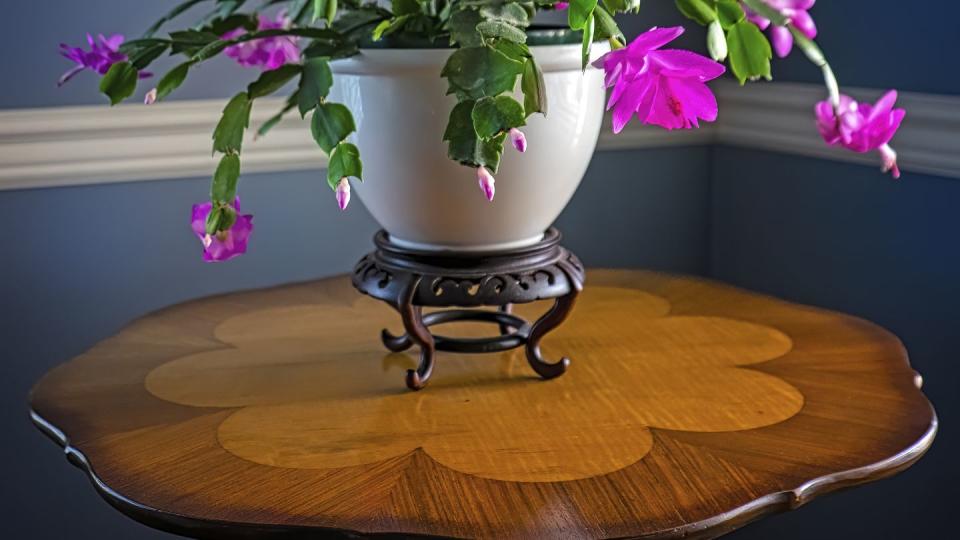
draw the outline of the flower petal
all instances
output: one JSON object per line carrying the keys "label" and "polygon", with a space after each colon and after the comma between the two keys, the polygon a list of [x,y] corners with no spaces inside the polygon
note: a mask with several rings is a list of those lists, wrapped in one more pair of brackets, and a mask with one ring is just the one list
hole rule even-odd
{"label": "flower petal", "polygon": [[80,65],[72,68],[63,74],[58,81],[57,85],[61,86],[67,82],[80,72],[84,70],[84,66]]}
{"label": "flower petal", "polygon": [[716,121],[718,114],[718,104],[715,96],[706,84],[697,80],[685,79],[670,79],[668,83],[674,96],[682,105],[683,114],[693,125],[697,125],[698,118],[709,122]]}
{"label": "flower petal", "polygon": [[812,18],[806,10],[798,10],[791,18],[791,24],[807,37],[813,40],[817,35],[817,28]]}
{"label": "flower petal", "polygon": [[766,3],[778,11],[787,10],[810,10],[814,5],[816,0],[765,0]]}
{"label": "flower petal", "polygon": [[631,54],[638,55],[643,55],[650,51],[661,47],[672,41],[684,33],[684,29],[681,25],[674,27],[654,27],[634,39],[626,48]]}
{"label": "flower petal", "polygon": [[869,112],[864,112],[867,116],[867,122],[874,122],[880,115],[889,114],[896,102],[898,95],[897,90],[890,90],[879,99]]}
{"label": "flower petal", "polygon": [[709,81],[721,76],[725,71],[725,66],[709,58],[690,51],[678,49],[667,49],[650,52],[647,57],[652,69],[663,75],[670,77],[694,77],[701,81]]}
{"label": "flower petal", "polygon": [[784,27],[775,26],[770,29],[771,40],[774,50],[778,57],[785,58],[791,52],[793,45],[793,37],[789,30]]}
{"label": "flower petal", "polygon": [[192,229],[198,237],[202,239],[206,235],[205,226],[206,219],[212,209],[212,204],[209,202],[204,202],[196,204],[192,205],[191,227]]}

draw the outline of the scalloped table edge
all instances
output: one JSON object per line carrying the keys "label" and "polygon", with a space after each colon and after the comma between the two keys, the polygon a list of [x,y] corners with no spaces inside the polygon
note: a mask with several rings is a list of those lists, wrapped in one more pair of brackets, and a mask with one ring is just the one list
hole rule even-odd
{"label": "scalloped table edge", "polygon": [[[347,538],[446,538],[440,536],[411,534],[400,532],[383,532],[373,533],[341,529],[309,526],[247,523],[243,525],[243,533],[238,533],[237,523],[229,523],[167,512],[135,501],[116,491],[101,480],[82,450],[71,445],[68,435],[30,408],[30,419],[40,431],[63,448],[67,460],[86,474],[98,494],[113,507],[125,515],[149,527],[184,536],[203,539],[315,539],[319,533]],[[646,539],[692,539],[715,538],[751,523],[763,517],[796,509],[821,496],[843,489],[879,480],[896,474],[915,464],[930,448],[937,432],[939,423],[935,410],[928,399],[932,421],[922,436],[911,445],[892,456],[874,463],[808,480],[794,489],[767,494],[739,507],[710,518],[675,528],[661,530],[638,537]],[[919,390],[922,384],[919,376],[914,381]]]}

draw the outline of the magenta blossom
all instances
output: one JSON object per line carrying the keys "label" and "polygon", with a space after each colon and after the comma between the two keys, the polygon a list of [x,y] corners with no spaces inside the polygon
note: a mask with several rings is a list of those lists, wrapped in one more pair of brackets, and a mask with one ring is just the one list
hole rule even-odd
{"label": "magenta blossom", "polygon": [[[816,0],[762,0],[768,5],[782,14],[790,24],[808,38],[813,39],[817,36],[817,28],[812,18],[807,11],[814,6]],[[770,30],[771,41],[776,54],[781,58],[788,56],[792,49],[794,40],[790,30],[783,26],[773,26]],[[771,26],[771,21],[752,11],[744,5],[744,11],[748,19],[764,30]]]}
{"label": "magenta blossom", "polygon": [[[100,33],[95,40],[88,32],[87,39],[90,50],[86,51],[81,47],[73,47],[60,43],[61,55],[77,64],[62,75],[58,82],[58,86],[62,86],[74,76],[85,69],[89,69],[102,75],[106,74],[112,65],[128,60],[127,56],[118,50],[125,38],[118,33],[107,38]],[[140,78],[150,77],[151,73],[142,71],[138,74]]]}
{"label": "magenta blossom", "polygon": [[667,129],[699,127],[699,119],[712,122],[717,118],[718,110],[716,98],[705,83],[722,75],[725,69],[722,65],[708,58],[686,50],[657,50],[683,33],[683,27],[654,28],[638,37],[626,47],[609,52],[595,62],[594,66],[603,68],[606,72],[605,85],[613,88],[606,109],[613,109],[613,131],[618,134],[635,114],[642,123],[659,125]]}
{"label": "magenta blossom", "polygon": [[569,5],[569,2],[565,2],[561,1],[559,2],[555,2],[553,7],[557,10],[564,10],[568,9]]}
{"label": "magenta blossom", "polygon": [[238,213],[236,220],[230,229],[211,235],[207,234],[205,227],[206,220],[212,209],[212,203],[206,202],[193,205],[192,212],[191,227],[203,245],[203,260],[207,262],[219,262],[229,260],[246,252],[249,237],[253,230],[252,215],[239,215],[240,207],[240,200],[237,196],[233,205],[234,210]]}
{"label": "magenta blossom", "polygon": [[846,95],[840,95],[840,106],[835,110],[829,101],[822,101],[816,105],[817,126],[825,142],[830,145],[839,145],[850,150],[860,153],[878,150],[883,161],[883,172],[890,171],[894,178],[899,178],[900,173],[896,160],[896,154],[888,144],[899,128],[905,115],[905,109],[894,109],[898,92],[891,90],[881,97],[875,105],[861,104]]}
{"label": "magenta blossom", "polygon": [[[263,71],[274,70],[288,63],[298,63],[300,59],[300,51],[297,44],[299,39],[297,36],[275,36],[240,43],[225,48],[225,54],[234,59],[241,65],[245,67],[261,67]],[[259,15],[258,31],[276,29],[287,29],[291,27],[291,19],[282,11],[277,14],[276,19],[272,20],[263,14]],[[222,39],[233,39],[246,33],[246,29],[238,28],[223,35]]]}

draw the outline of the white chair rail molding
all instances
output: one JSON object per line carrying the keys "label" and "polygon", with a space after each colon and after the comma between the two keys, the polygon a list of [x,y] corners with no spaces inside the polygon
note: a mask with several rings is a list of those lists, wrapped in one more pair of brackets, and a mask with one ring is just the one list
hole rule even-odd
{"label": "white chair rail molding", "polygon": [[[210,176],[217,162],[209,153],[209,133],[218,120],[225,100],[168,101],[150,106],[123,104],[110,109],[100,106],[0,110],[0,190]],[[816,129],[810,109],[824,94],[821,85],[793,83],[753,84],[742,87],[729,80],[714,85],[721,106],[717,123],[704,125],[698,130],[664,130],[631,122],[617,137],[604,125],[598,151],[721,144],[876,166],[876,156],[855,153],[824,145]],[[960,132],[960,96],[901,92],[898,103],[910,112],[895,139],[901,170],[960,179],[960,138],[950,135]],[[326,159],[299,118],[291,114],[265,137],[245,142],[244,173],[318,169],[326,166]],[[283,104],[284,98],[264,98],[254,107],[250,124],[255,126],[267,120]],[[880,89],[853,88],[848,92],[861,100],[874,100],[884,92]]]}

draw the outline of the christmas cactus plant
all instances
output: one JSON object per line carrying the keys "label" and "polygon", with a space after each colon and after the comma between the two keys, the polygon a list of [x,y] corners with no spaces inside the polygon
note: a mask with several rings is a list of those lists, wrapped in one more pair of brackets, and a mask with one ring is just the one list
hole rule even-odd
{"label": "christmas cactus plant", "polygon": [[[237,189],[241,168],[241,150],[253,103],[294,83],[296,87],[278,113],[255,130],[261,137],[292,111],[310,119],[310,129],[319,148],[328,155],[327,181],[341,210],[350,202],[350,179],[362,180],[363,168],[359,149],[348,140],[357,127],[348,107],[327,99],[334,81],[330,63],[359,53],[364,45],[408,39],[452,49],[441,73],[455,99],[443,137],[449,158],[475,170],[484,197],[494,199],[494,180],[507,140],[520,153],[528,146],[522,129],[530,115],[548,113],[543,74],[526,43],[531,22],[538,11],[565,11],[570,28],[582,34],[582,67],[587,70],[593,43],[606,40],[612,49],[592,64],[604,70],[614,131],[619,132],[632,119],[669,129],[698,127],[700,121],[714,121],[719,113],[716,98],[706,84],[729,70],[740,83],[771,78],[771,58],[787,56],[796,47],[823,72],[827,98],[814,106],[816,124],[826,143],[859,152],[879,151],[884,169],[899,177],[895,153],[888,144],[906,113],[893,107],[897,95],[892,90],[875,105],[860,104],[841,93],[835,75],[814,39],[818,32],[809,12],[816,0],[676,0],[675,5],[684,16],[706,27],[708,58],[690,51],[666,48],[684,28],[654,28],[627,43],[613,16],[640,10],[640,0],[394,0],[388,3],[364,3],[360,0],[186,0],[155,23],[140,38],[126,41],[122,35],[87,37],[89,49],[61,45],[63,55],[76,64],[59,80],[61,85],[86,68],[101,75],[100,89],[114,105],[132,96],[140,80],[151,78],[150,65],[163,55],[181,56],[183,61],[161,76],[146,94],[146,105],[166,99],[204,62],[222,54],[261,74],[228,101],[213,132],[213,151],[221,157],[213,175],[209,201],[193,206],[192,227],[202,244],[206,261],[224,261],[244,252],[253,227],[251,215],[241,215]],[[188,28],[160,33],[161,29],[187,12],[200,14]]]}

